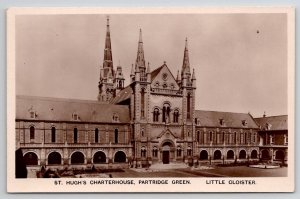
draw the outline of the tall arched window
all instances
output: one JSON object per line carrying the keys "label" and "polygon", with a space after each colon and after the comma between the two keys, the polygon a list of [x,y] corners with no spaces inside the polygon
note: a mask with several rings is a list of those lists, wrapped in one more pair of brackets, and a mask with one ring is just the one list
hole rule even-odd
{"label": "tall arched window", "polygon": [[53,127],[51,129],[51,142],[54,143],[56,142],[56,129],[57,128]]}
{"label": "tall arched window", "polygon": [[174,123],[178,123],[179,113],[178,109],[177,111],[176,109],[173,114],[173,121]]}
{"label": "tall arched window", "polygon": [[196,139],[199,144],[200,140],[200,132],[198,130],[196,136],[197,136]]}
{"label": "tall arched window", "polygon": [[169,122],[170,114],[170,110],[171,112],[170,107],[168,104],[164,104],[163,109],[163,122]]}
{"label": "tall arched window", "polygon": [[190,108],[191,106],[190,105],[191,97],[190,93],[188,93],[187,98],[187,119],[190,119]]}
{"label": "tall arched window", "polygon": [[153,157],[157,157],[158,151],[157,147],[155,146],[153,149],[152,153]]}
{"label": "tall arched window", "polygon": [[145,101],[145,92],[143,88],[141,91],[141,117],[144,117],[144,113]]}
{"label": "tall arched window", "polygon": [[34,126],[31,126],[30,129],[30,140],[36,139],[35,138],[35,130]]}
{"label": "tall arched window", "polygon": [[153,120],[154,122],[158,122],[159,118],[159,109],[157,108],[155,108],[153,112]]}
{"label": "tall arched window", "polygon": [[114,139],[115,143],[118,143],[118,129],[115,129],[114,134],[114,138],[115,140]]}
{"label": "tall arched window", "polygon": [[99,141],[99,131],[97,127],[95,130],[95,143],[98,143]]}
{"label": "tall arched window", "polygon": [[234,142],[232,143],[236,144],[237,136],[237,132],[234,132]]}
{"label": "tall arched window", "polygon": [[141,157],[146,157],[146,149],[147,148],[143,147],[141,149]]}
{"label": "tall arched window", "polygon": [[178,146],[177,149],[177,157],[181,157],[182,153],[182,150],[180,146]]}
{"label": "tall arched window", "polygon": [[74,143],[77,143],[78,139],[78,129],[76,128],[74,128],[73,135],[74,133],[73,137],[74,135]]}
{"label": "tall arched window", "polygon": [[209,132],[209,137],[210,143],[213,139],[213,135],[212,132]]}

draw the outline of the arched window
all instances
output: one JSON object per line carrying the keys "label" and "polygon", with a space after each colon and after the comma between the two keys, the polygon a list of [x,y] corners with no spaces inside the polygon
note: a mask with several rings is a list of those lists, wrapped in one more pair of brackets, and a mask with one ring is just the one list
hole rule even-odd
{"label": "arched window", "polygon": [[237,136],[237,132],[234,132],[234,144],[236,144]]}
{"label": "arched window", "polygon": [[228,152],[227,150],[227,159],[234,159],[234,154],[233,150],[229,150]]}
{"label": "arched window", "polygon": [[141,117],[144,117],[144,113],[145,101],[145,92],[143,88],[141,91]]}
{"label": "arched window", "polygon": [[144,129],[142,129],[141,132],[141,136],[144,137],[145,136]]}
{"label": "arched window", "polygon": [[34,126],[31,126],[30,129],[30,140],[36,139],[35,138],[35,130]]}
{"label": "arched window", "polygon": [[178,146],[177,149],[177,157],[181,157],[182,153],[182,150],[180,146]]}
{"label": "arched window", "polygon": [[187,152],[187,156],[192,156],[192,151],[191,147],[188,147]]}
{"label": "arched window", "polygon": [[224,144],[225,140],[225,132],[222,132],[222,141]]}
{"label": "arched window", "polygon": [[239,159],[246,159],[246,155],[247,157],[246,152],[245,150],[241,150],[239,154]]}
{"label": "arched window", "polygon": [[169,122],[170,114],[170,106],[168,104],[164,104],[163,109],[163,122]]}
{"label": "arched window", "polygon": [[212,132],[209,132],[209,139],[211,143],[213,139],[213,135]]}
{"label": "arched window", "polygon": [[62,160],[60,153],[56,152],[51,152],[48,156],[48,165],[57,165],[61,164],[61,158]]}
{"label": "arched window", "polygon": [[152,155],[153,157],[157,157],[158,151],[157,147],[155,147],[157,146],[153,147]]}
{"label": "arched window", "polygon": [[115,143],[118,143],[118,129],[115,129],[114,134],[114,139]]}
{"label": "arched window", "polygon": [[122,89],[122,81],[119,81],[119,89]]}
{"label": "arched window", "polygon": [[173,121],[174,123],[178,123],[179,113],[178,109],[177,111],[176,109],[173,114]]}
{"label": "arched window", "polygon": [[197,131],[196,138],[196,139],[199,144],[200,140],[200,133],[201,132]]}
{"label": "arched window", "polygon": [[190,110],[191,104],[190,106],[191,101],[191,97],[190,93],[188,93],[187,98],[187,119],[190,119]]}
{"label": "arched window", "polygon": [[95,130],[95,143],[98,143],[99,141],[99,131],[97,127]]}
{"label": "arched window", "polygon": [[73,135],[74,133],[73,138],[74,136],[73,140],[74,138],[74,143],[77,143],[78,141],[78,129],[76,128],[74,128]]}
{"label": "arched window", "polygon": [[221,151],[220,150],[216,150],[214,153],[214,159],[217,160],[221,159],[222,155]]}
{"label": "arched window", "polygon": [[157,108],[155,108],[153,112],[153,122],[158,122],[159,118],[159,109]]}
{"label": "arched window", "polygon": [[51,142],[54,143],[56,142],[56,129],[57,128],[53,127],[51,129]]}
{"label": "arched window", "polygon": [[146,157],[146,149],[147,148],[143,147],[141,149],[141,157]]}

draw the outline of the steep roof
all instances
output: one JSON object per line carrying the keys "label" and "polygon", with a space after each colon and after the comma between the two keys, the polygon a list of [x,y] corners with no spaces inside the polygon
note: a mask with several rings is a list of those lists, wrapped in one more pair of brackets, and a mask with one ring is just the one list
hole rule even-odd
{"label": "steep roof", "polygon": [[[259,128],[250,114],[244,113],[223,112],[213,111],[195,110],[195,117],[199,119],[198,120],[201,126],[212,127],[222,127],[241,128]],[[224,123],[222,126],[220,123],[220,119],[222,119]],[[247,125],[243,125],[243,121],[245,121]]]}
{"label": "steep roof", "polygon": [[281,115],[279,116],[275,116],[265,117],[255,118],[255,120],[261,127],[261,128],[265,130],[268,124],[269,129],[267,130],[287,130],[288,128],[288,116],[286,115]]}
{"label": "steep roof", "polygon": [[76,114],[80,117],[80,121],[89,122],[99,122],[112,123],[114,114],[116,114],[119,118],[119,122],[124,123],[130,122],[130,115],[129,106],[102,103],[97,101],[81,100],[68,99],[52,98],[43,97],[23,96],[17,96],[16,101],[16,119],[30,119],[30,110],[35,111],[37,115],[36,119],[39,120],[62,121],[73,121],[72,114]]}
{"label": "steep roof", "polygon": [[117,94],[116,97],[111,100],[110,103],[115,104],[117,104],[130,98],[133,91],[130,85],[129,85],[126,87]]}
{"label": "steep roof", "polygon": [[158,75],[161,70],[165,65],[165,64],[157,68],[151,72],[151,81]]}

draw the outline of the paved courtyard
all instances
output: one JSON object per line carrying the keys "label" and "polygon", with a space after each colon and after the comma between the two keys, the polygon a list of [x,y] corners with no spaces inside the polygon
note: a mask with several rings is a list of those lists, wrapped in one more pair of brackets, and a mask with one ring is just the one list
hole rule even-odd
{"label": "paved courtyard", "polygon": [[233,167],[217,167],[209,169],[195,169],[187,168],[177,169],[157,170],[135,169],[125,169],[124,172],[114,172],[110,173],[113,178],[117,178],[130,177],[134,178],[147,177],[205,177],[283,177],[287,176],[287,167],[278,168],[274,169],[268,169],[252,168],[244,166],[237,166]]}

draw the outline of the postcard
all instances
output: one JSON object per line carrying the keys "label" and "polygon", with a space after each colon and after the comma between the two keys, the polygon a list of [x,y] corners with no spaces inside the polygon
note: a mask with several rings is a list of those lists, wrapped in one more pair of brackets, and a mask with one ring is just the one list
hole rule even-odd
{"label": "postcard", "polygon": [[7,192],[293,192],[295,176],[295,117],[295,11],[294,7],[191,8],[19,8],[8,8],[7,16]]}

